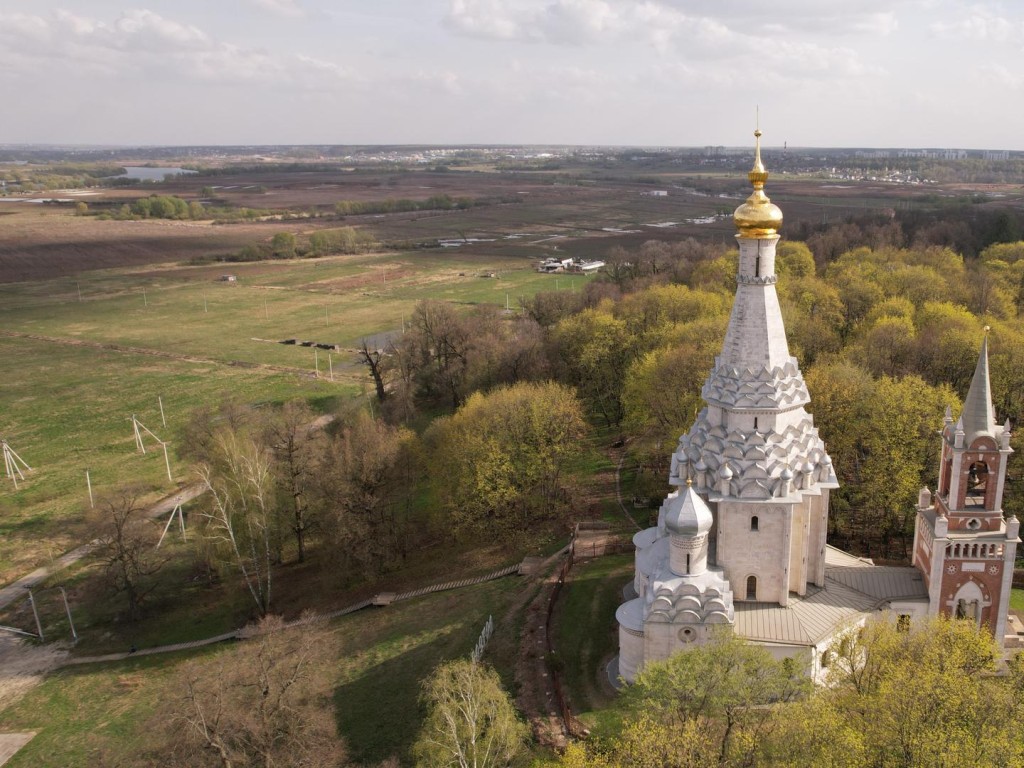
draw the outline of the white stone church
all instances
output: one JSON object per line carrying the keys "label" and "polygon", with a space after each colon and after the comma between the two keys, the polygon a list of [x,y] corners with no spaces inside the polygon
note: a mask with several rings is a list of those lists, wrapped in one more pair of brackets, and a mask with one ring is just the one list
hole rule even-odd
{"label": "white stone church", "polygon": [[767,647],[777,658],[799,656],[810,660],[809,675],[820,677],[827,647],[841,634],[883,609],[911,618],[940,613],[968,618],[1003,638],[1019,525],[1015,518],[1003,519],[1001,507],[1010,439],[1009,425],[997,426],[991,402],[986,339],[961,417],[955,425],[947,412],[936,495],[922,489],[915,532],[913,567],[879,567],[826,544],[830,490],[839,487],[831,460],[806,408],[810,397],[796,359],[790,355],[776,290],[775,255],[783,214],[762,191],[768,176],[760,157],[760,131],[756,131],[755,165],[748,175],[755,191],[735,212],[739,258],[736,295],[722,351],[701,392],[706,405],[672,456],[669,483],[680,488],[667,496],[659,512],[657,525],[635,535],[636,563],[631,597],[617,611],[620,645],[618,673],[630,683],[648,660],[660,660],[704,642],[714,627],[727,626],[742,637]]}

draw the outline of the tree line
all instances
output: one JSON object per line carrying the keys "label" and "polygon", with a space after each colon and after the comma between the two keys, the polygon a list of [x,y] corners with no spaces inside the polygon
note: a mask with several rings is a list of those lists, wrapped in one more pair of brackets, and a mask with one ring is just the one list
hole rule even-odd
{"label": "tree line", "polygon": [[613,705],[619,727],[586,742],[571,744],[562,758],[548,765],[566,768],[693,768],[707,766],[759,768],[769,766],[854,768],[941,765],[950,767],[1021,765],[1024,746],[1017,733],[1017,722],[1024,713],[1024,667],[1019,656],[1009,661],[1005,676],[996,676],[1001,652],[990,636],[969,622],[938,617],[904,628],[892,616],[881,615],[862,628],[851,629],[826,655],[825,685],[815,687],[800,669],[807,659],[776,660],[767,650],[724,632],[706,645],[648,665]]}

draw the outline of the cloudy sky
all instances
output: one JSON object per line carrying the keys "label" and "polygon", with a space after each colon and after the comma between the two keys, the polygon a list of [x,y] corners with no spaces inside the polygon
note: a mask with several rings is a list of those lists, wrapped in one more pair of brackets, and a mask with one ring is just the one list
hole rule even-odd
{"label": "cloudy sky", "polygon": [[0,0],[0,143],[176,144],[309,143],[528,143],[662,145],[749,144],[757,104],[767,144],[798,146],[917,146],[1024,149],[1024,3],[943,0],[343,0]]}

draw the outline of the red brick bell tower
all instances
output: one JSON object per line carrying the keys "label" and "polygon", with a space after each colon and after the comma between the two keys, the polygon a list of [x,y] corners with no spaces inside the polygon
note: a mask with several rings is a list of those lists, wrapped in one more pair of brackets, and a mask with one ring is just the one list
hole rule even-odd
{"label": "red brick bell tower", "polygon": [[942,432],[938,485],[934,496],[926,488],[921,491],[915,528],[913,562],[922,572],[929,595],[929,612],[973,621],[989,630],[1001,645],[1005,632],[1019,524],[1015,517],[1003,518],[1002,505],[1011,435],[1008,420],[1002,427],[996,424],[990,386],[986,332],[976,368],[960,417],[955,423],[948,407]]}

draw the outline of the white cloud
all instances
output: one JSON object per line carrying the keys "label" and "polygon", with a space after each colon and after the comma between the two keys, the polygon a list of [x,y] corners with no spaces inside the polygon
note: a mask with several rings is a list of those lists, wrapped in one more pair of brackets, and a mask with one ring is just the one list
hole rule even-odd
{"label": "white cloud", "polygon": [[[739,14],[718,17],[714,14],[690,15],[665,0],[645,0],[635,3],[614,4],[603,0],[451,0],[445,21],[449,28],[462,35],[495,40],[594,47],[613,44],[638,44],[652,46],[659,55],[675,58],[692,66],[702,65],[709,79],[732,82],[754,73],[759,77],[850,77],[882,73],[882,68],[866,63],[854,47],[830,46],[803,41],[799,36],[768,32],[763,26],[747,32],[733,24]],[[871,12],[852,15],[847,21],[849,27],[875,32],[895,30],[897,23],[892,13]],[[749,6],[760,13],[764,3]]]}
{"label": "white cloud", "polygon": [[180,23],[148,10],[128,10],[111,22],[83,17],[61,9],[48,17],[0,14],[0,46],[7,52],[12,70],[39,75],[42,69],[61,74],[69,69],[89,75],[138,79],[142,72],[149,79],[191,79],[212,82],[258,82],[270,85],[284,84],[301,89],[320,90],[357,80],[352,72],[339,64],[300,53],[273,52],[214,39],[195,26]]}
{"label": "white cloud", "polygon": [[762,0],[742,0],[725,4],[717,0],[641,0],[637,2],[613,2],[609,0],[450,0],[445,22],[453,31],[470,36],[503,40],[580,44],[626,36],[652,38],[685,27],[698,26],[705,35],[709,31],[742,30],[769,45],[774,34],[791,34],[795,31],[826,33],[828,38],[845,35],[887,36],[896,32],[900,24],[891,6],[908,0],[862,0],[858,3],[837,5],[816,0],[782,0],[768,4]]}
{"label": "white cloud", "polygon": [[306,11],[297,0],[249,0],[255,5],[267,11],[281,16],[299,18],[306,16]]}
{"label": "white cloud", "polygon": [[1019,40],[1024,30],[1024,24],[1003,17],[982,6],[973,6],[966,15],[951,21],[934,22],[929,29],[939,37],[945,39],[967,39],[984,42],[993,42],[1000,43]]}
{"label": "white cloud", "polygon": [[982,73],[993,80],[1001,87],[1013,90],[1020,90],[1024,85],[1024,75],[1018,71],[1011,71],[1001,64],[989,63],[981,67]]}

